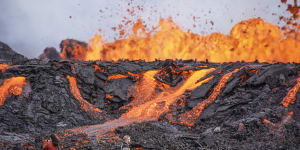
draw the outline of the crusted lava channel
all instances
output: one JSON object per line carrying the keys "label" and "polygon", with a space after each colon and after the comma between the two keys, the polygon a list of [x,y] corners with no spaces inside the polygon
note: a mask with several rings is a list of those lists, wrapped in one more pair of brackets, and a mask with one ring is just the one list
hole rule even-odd
{"label": "crusted lava channel", "polygon": [[240,62],[230,63],[219,63],[199,62],[192,60],[173,60],[145,62],[141,61],[92,61],[26,60],[21,65],[7,64],[0,75],[0,118],[1,122],[0,131],[0,149],[40,149],[43,143],[41,139],[47,139],[53,134],[58,138],[60,149],[119,149],[126,146],[137,149],[224,149],[228,148],[237,149],[257,148],[264,149],[297,149],[300,145],[300,116],[300,94],[299,90],[300,72],[300,64],[295,63],[291,64],[279,63],[272,64],[255,62],[249,63]]}

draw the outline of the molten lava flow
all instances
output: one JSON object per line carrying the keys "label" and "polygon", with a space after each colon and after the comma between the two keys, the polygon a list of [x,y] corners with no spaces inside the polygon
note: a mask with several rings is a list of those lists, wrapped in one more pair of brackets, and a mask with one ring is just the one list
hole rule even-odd
{"label": "molten lava flow", "polygon": [[3,74],[5,71],[9,66],[8,64],[0,64],[0,69]]}
{"label": "molten lava flow", "polygon": [[98,66],[96,65],[94,65],[94,67],[95,71],[104,72],[104,70]]}
{"label": "molten lava flow", "polygon": [[[300,55],[299,51],[300,47],[300,38],[289,37],[285,38],[279,27],[263,21],[262,19],[251,19],[244,21],[242,21],[233,27],[229,35],[225,35],[220,33],[213,33],[209,35],[200,35],[188,32],[185,32],[170,19],[160,19],[158,26],[151,31],[147,32],[141,20],[138,20],[132,31],[132,35],[129,35],[127,38],[109,43],[105,42],[100,35],[95,35],[89,42],[89,46],[86,48],[78,48],[72,52],[72,58],[79,60],[116,60],[123,59],[136,60],[140,59],[148,61],[153,61],[156,59],[196,59],[202,61],[208,60],[212,62],[227,62],[242,61],[251,62],[257,60],[260,62],[267,62],[271,63],[276,62],[300,62]],[[66,56],[65,52],[63,51],[60,56]]]}
{"label": "molten lava flow", "polygon": [[300,87],[300,76],[297,80],[297,84],[290,90],[289,89],[288,93],[283,99],[281,103],[284,107],[288,107],[290,105],[288,104],[293,104],[295,102],[296,98],[297,97],[295,97]]}
{"label": "molten lava flow", "polygon": [[[90,138],[95,139],[101,139],[106,136],[107,133],[119,127],[128,125],[133,123],[137,123],[150,120],[157,120],[162,112],[168,111],[170,105],[174,103],[177,99],[180,96],[187,90],[192,90],[197,87],[209,81],[211,78],[206,79],[200,82],[196,83],[197,80],[205,76],[216,69],[212,68],[210,69],[205,69],[194,72],[180,87],[176,87],[168,90],[157,95],[150,95],[155,93],[155,81],[154,76],[157,71],[148,71],[144,74],[141,82],[136,87],[138,92],[137,99],[133,100],[132,104],[128,105],[134,105],[134,107],[124,114],[118,119],[110,121],[108,121],[103,124],[96,125],[90,126],[86,126],[68,130],[76,134],[87,134]],[[144,97],[147,101],[143,103]],[[65,136],[69,136],[69,134],[65,134]],[[148,95],[142,95],[146,93]],[[146,90],[149,88],[149,91]]]}
{"label": "molten lava flow", "polygon": [[9,94],[13,94],[17,96],[21,94],[22,94],[23,88],[26,84],[26,78],[24,77],[11,77],[13,78],[6,79],[0,87],[0,105],[1,107],[4,103],[6,99],[6,98]]}
{"label": "molten lava flow", "polygon": [[114,79],[127,78],[129,77],[126,75],[121,74],[118,74],[114,75],[108,76],[108,80]]}
{"label": "molten lava flow", "polygon": [[74,77],[70,77],[72,76],[67,75],[67,77],[70,83],[70,90],[71,92],[74,96],[80,103],[81,107],[81,109],[93,116],[96,117],[102,116],[102,111],[98,108],[86,101],[81,95],[79,90],[77,86],[76,78]]}
{"label": "molten lava flow", "polygon": [[145,72],[142,77],[139,81],[135,83],[134,89],[130,90],[129,92],[133,99],[130,104],[129,104],[125,106],[121,107],[121,109],[126,109],[132,106],[136,106],[146,102],[150,100],[154,97],[155,93],[155,89],[157,84],[157,82],[154,77],[157,72],[159,72],[155,70],[152,70]]}
{"label": "molten lava flow", "polygon": [[266,127],[270,129],[274,134],[278,135],[282,135],[283,133],[283,131],[284,125],[292,121],[292,118],[293,112],[289,112],[289,113],[283,116],[281,121],[275,124],[270,121],[266,119],[263,120],[265,121],[263,121]]}
{"label": "molten lava flow", "polygon": [[209,79],[204,80],[195,84],[198,79],[202,77],[215,70],[216,69],[213,68],[209,69],[205,69],[194,72],[183,84],[183,85],[178,88],[173,89],[173,88],[167,90],[161,93],[150,100],[140,105],[136,106],[132,108],[126,113],[121,116],[121,119],[132,118],[137,118],[136,122],[141,122],[147,120],[157,120],[162,113],[169,110],[169,106],[175,102],[179,96],[180,96],[187,90],[192,90],[197,87],[209,81]]}
{"label": "molten lava flow", "polygon": [[235,69],[235,70],[224,75],[220,80],[218,84],[214,89],[212,94],[205,100],[199,103],[190,111],[180,115],[180,124],[186,125],[190,127],[193,126],[194,126],[196,120],[201,114],[205,107],[206,107],[214,101],[221,91],[221,90],[226,84],[229,79],[232,75],[232,74],[237,72],[241,69]]}

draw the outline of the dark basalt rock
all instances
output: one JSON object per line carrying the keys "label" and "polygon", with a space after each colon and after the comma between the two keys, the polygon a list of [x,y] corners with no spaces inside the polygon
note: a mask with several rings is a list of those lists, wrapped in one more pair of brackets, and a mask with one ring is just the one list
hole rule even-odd
{"label": "dark basalt rock", "polygon": [[44,59],[53,60],[60,60],[61,58],[57,50],[53,47],[48,47],[45,49],[44,50],[43,54],[42,54],[37,58],[41,59],[46,60]]}
{"label": "dark basalt rock", "polygon": [[13,50],[6,44],[0,41],[0,63],[4,63],[8,64],[12,63],[13,64],[19,64],[27,60],[27,58],[22,55],[17,53]]}
{"label": "dark basalt rock", "polygon": [[[26,77],[27,84],[20,96],[9,95],[3,106],[0,106],[0,149],[25,149],[30,146],[40,150],[42,143],[40,138],[49,136],[54,133],[63,137],[62,131],[83,126],[101,124],[107,121],[119,118],[126,110],[122,110],[121,106],[126,106],[131,100],[128,92],[139,79],[129,76],[128,72],[141,73],[150,70],[177,70],[178,74],[174,75],[181,77],[180,70],[199,70],[198,66],[208,66],[200,69],[212,67],[217,69],[199,81],[213,75],[213,79],[191,91],[186,91],[183,96],[179,99],[183,104],[179,106],[177,102],[169,107],[172,112],[163,112],[159,120],[141,123],[135,123],[118,128],[113,132],[121,138],[128,134],[133,141],[125,146],[133,148],[158,149],[295,149],[300,148],[300,119],[299,115],[300,99],[299,91],[296,97],[295,103],[286,108],[282,107],[281,102],[291,88],[295,86],[300,70],[300,64],[275,64],[243,63],[238,62],[234,63],[214,64],[199,62],[178,60],[169,62],[159,61],[150,62],[136,61],[100,62],[59,61],[55,60],[44,61],[36,59],[25,61],[22,65],[13,65],[0,75],[0,86],[6,78],[21,76]],[[197,120],[195,126],[191,128],[177,124],[171,124],[164,118],[166,114],[171,113],[175,120],[183,113],[191,110],[198,103],[208,98],[223,75],[241,66],[245,67],[231,76],[226,85],[220,91],[214,102],[207,106]],[[60,139],[61,149],[120,149],[124,141],[115,139],[110,136],[101,139],[106,142],[91,142],[89,137],[84,134],[75,134]],[[66,76],[75,77],[81,95],[90,104],[102,110],[103,115],[94,116],[82,109],[81,104],[70,91],[70,84]],[[292,111],[294,112],[292,121],[285,123],[282,127],[282,133],[278,134],[267,128],[263,121],[267,119],[275,124],[280,122],[283,116]],[[163,82],[171,85],[176,78],[156,78],[157,82]],[[108,76],[122,74],[129,77],[108,80]],[[247,72],[254,68],[261,71],[256,73]],[[99,66],[104,72],[95,70],[94,65]],[[182,84],[183,79],[174,86]],[[244,74],[248,74],[243,80]],[[244,128],[239,127],[244,124]]]}

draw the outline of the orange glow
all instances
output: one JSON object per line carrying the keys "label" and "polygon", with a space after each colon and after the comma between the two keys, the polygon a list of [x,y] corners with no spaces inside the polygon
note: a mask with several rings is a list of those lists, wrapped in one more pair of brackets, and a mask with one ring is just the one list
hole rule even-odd
{"label": "orange glow", "polygon": [[[148,87],[149,91],[140,92],[137,92],[138,96],[136,96],[142,99],[139,99],[135,100],[139,102],[143,101],[143,93],[145,92],[149,92],[146,96],[147,100],[143,103],[139,105],[133,107],[127,112],[121,116],[122,119],[131,118],[135,118],[138,120],[135,122],[141,122],[147,120],[157,120],[161,114],[162,113],[169,110],[169,106],[175,102],[179,96],[180,96],[187,90],[192,90],[197,87],[209,81],[212,78],[209,78],[200,82],[196,83],[199,79],[203,77],[216,69],[212,68],[210,69],[205,69],[197,71],[196,71],[179,87],[171,88],[164,91],[155,96],[155,87],[154,85],[150,87],[148,83],[145,84],[147,85],[140,84],[143,90],[146,90],[146,87]],[[155,81],[154,76],[150,77],[148,76],[148,79],[146,76],[146,80],[150,80],[150,84],[156,84],[151,81],[151,80]],[[144,75],[155,75],[154,72],[146,72],[146,74]],[[138,91],[142,89],[137,89]],[[149,93],[153,91],[154,93]],[[137,102],[132,102],[135,103]],[[131,105],[133,104],[128,104]]]}
{"label": "orange glow", "polygon": [[[87,51],[87,47],[83,47],[85,46],[79,44],[75,42],[73,42],[69,40],[63,40],[62,43],[62,47],[63,45],[60,55],[63,59],[71,58],[75,60],[85,60],[86,55]],[[68,47],[68,45],[73,45],[73,47]],[[70,53],[69,55],[67,54]]]}
{"label": "orange glow", "polygon": [[106,94],[106,98],[112,98],[115,97],[109,94]]}
{"label": "orange glow", "polygon": [[294,103],[296,99],[296,95],[300,87],[300,76],[297,80],[297,84],[291,89],[289,90],[287,94],[283,99],[281,103],[284,107],[288,107],[290,103],[291,104],[295,104]]}
{"label": "orange glow", "polygon": [[9,94],[13,94],[17,96],[21,94],[22,94],[23,88],[26,84],[26,78],[24,77],[11,77],[13,78],[6,79],[0,87],[0,106],[4,105],[6,98]]}
{"label": "orange glow", "polygon": [[190,111],[180,115],[180,124],[186,125],[190,127],[193,126],[194,126],[195,122],[205,108],[206,107],[210,104],[215,101],[216,97],[218,96],[221,91],[221,90],[226,84],[228,80],[232,75],[232,74],[237,72],[241,69],[235,69],[235,70],[224,75],[220,80],[218,84],[214,89],[212,94],[205,100],[199,103]]}
{"label": "orange glow", "polygon": [[[289,37],[285,39],[283,34],[278,26],[265,22],[261,19],[256,18],[240,22],[233,27],[229,35],[225,35],[220,33],[213,33],[209,35],[200,35],[184,31],[170,19],[161,19],[158,24],[158,26],[151,31],[147,32],[141,20],[138,20],[132,29],[132,34],[127,36],[127,38],[109,43],[104,41],[101,36],[96,34],[93,38],[89,40],[89,44],[88,48],[77,48],[73,53],[75,59],[80,60],[117,60],[121,59],[153,61],[156,59],[166,60],[164,59],[196,59],[200,61],[204,61],[206,60],[213,62],[229,62],[242,61],[251,62],[257,60],[260,62],[267,62],[271,63],[276,62],[300,62],[300,55],[299,51],[300,47],[300,38],[295,38]],[[62,51],[62,56],[65,56]]]}
{"label": "orange glow", "polygon": [[263,120],[265,121],[263,121],[266,127],[268,128],[274,133],[278,135],[282,135],[284,125],[287,123],[291,122],[292,120],[292,116],[294,113],[292,112],[291,112],[287,113],[287,114],[283,116],[281,121],[277,123],[273,123],[270,121],[266,119]]}
{"label": "orange glow", "polygon": [[8,64],[0,64],[0,69],[3,74],[5,71],[9,66]]}
{"label": "orange glow", "polygon": [[70,90],[71,92],[74,96],[80,103],[81,107],[81,109],[93,116],[96,117],[100,116],[102,115],[102,111],[98,108],[86,101],[81,95],[79,90],[77,86],[76,78],[74,77],[70,77],[72,76],[67,75],[67,77],[70,83]]}
{"label": "orange glow", "polygon": [[[209,81],[212,77],[204,80],[200,82],[196,83],[199,79],[203,77],[216,69],[212,68],[210,69],[205,69],[196,71],[183,83],[177,87],[171,88],[164,92],[155,95],[156,79],[155,81],[154,76],[158,71],[148,71],[144,73],[141,81],[135,87],[138,92],[135,98],[129,105],[135,106],[128,110],[129,111],[124,114],[118,119],[108,121],[103,124],[89,126],[85,126],[77,128],[66,130],[71,131],[76,134],[86,134],[94,139],[102,139],[107,136],[108,133],[112,133],[111,131],[119,127],[124,126],[131,124],[151,120],[157,120],[161,113],[168,110],[170,105],[174,103],[177,99],[180,96],[187,90],[192,90],[197,87]],[[65,136],[69,136],[66,131]],[[109,138],[114,137],[114,136],[109,135]],[[147,88],[149,89],[147,92]]]}
{"label": "orange glow", "polygon": [[94,69],[97,71],[102,72],[104,72],[104,70],[98,66],[96,65],[94,65]]}
{"label": "orange glow", "polygon": [[121,74],[118,74],[114,75],[108,76],[108,80],[114,79],[127,78],[129,77],[126,75]]}

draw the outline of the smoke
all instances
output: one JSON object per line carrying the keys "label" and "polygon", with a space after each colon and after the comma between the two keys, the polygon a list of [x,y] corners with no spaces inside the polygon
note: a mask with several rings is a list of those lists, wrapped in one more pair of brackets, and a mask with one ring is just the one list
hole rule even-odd
{"label": "smoke", "polygon": [[[54,47],[58,48],[60,41],[67,38],[71,38],[87,42],[101,27],[105,39],[109,41],[118,36],[118,33],[114,31],[110,28],[118,26],[124,19],[123,17],[134,20],[141,18],[146,21],[148,28],[157,25],[159,19],[162,18],[172,17],[175,22],[181,27],[186,30],[190,29],[194,33],[207,34],[213,32],[219,32],[228,33],[233,25],[242,20],[254,17],[260,17],[269,22],[277,25],[279,21],[278,16],[284,14],[285,7],[278,7],[280,0],[225,0],[200,0],[187,0],[150,0],[141,0],[137,1],[131,0],[91,0],[87,1],[73,0],[25,0],[1,0],[0,5],[1,14],[0,15],[0,41],[6,43],[16,51],[30,58],[38,57],[46,47]],[[134,15],[130,15],[125,9],[140,5],[144,10],[134,12]]]}

